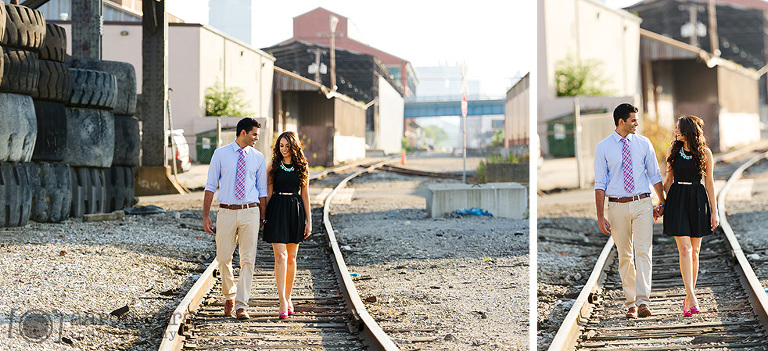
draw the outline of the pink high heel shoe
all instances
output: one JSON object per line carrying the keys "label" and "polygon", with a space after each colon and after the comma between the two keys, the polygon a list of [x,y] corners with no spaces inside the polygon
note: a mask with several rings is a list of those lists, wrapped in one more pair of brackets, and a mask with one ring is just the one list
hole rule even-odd
{"label": "pink high heel shoe", "polygon": [[294,313],[294,308],[292,304],[293,303],[290,303],[290,307],[288,308],[287,313],[289,315],[293,315]]}
{"label": "pink high heel shoe", "polygon": [[685,309],[685,307],[684,307],[687,300],[687,299],[688,298],[684,299],[682,310],[683,310],[683,316],[686,317],[690,317],[692,316],[692,312],[691,309]]}
{"label": "pink high heel shoe", "polygon": [[700,310],[699,312],[699,306],[695,305],[690,308],[691,313],[694,314],[699,314]]}
{"label": "pink high heel shoe", "polygon": [[285,313],[279,312],[278,317],[280,319],[284,319],[288,318],[288,313]]}

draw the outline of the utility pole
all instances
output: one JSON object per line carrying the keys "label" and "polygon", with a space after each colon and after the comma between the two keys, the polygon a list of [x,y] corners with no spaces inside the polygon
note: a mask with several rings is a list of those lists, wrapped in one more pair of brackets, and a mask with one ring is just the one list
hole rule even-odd
{"label": "utility pole", "polygon": [[463,168],[463,183],[466,184],[466,146],[467,142],[466,137],[466,118],[468,106],[467,99],[468,92],[468,88],[466,80],[466,65],[462,64],[461,68],[462,78],[462,101],[461,105],[462,119],[462,146]]}
{"label": "utility pole", "polygon": [[335,33],[336,29],[339,19],[331,14],[330,19],[330,28],[331,32],[330,45],[330,88],[332,92],[335,92],[337,88],[336,86],[335,65]]}
{"label": "utility pole", "polygon": [[711,51],[712,55],[716,57],[720,56],[719,44],[719,40],[717,32],[716,6],[714,0],[709,0],[708,3],[709,29],[709,35]]}
{"label": "utility pole", "polygon": [[316,49],[308,49],[307,52],[308,52],[315,55],[315,63],[316,69],[314,81],[318,83],[321,83],[321,75],[320,77],[321,72],[320,65],[321,65],[320,58],[321,60],[321,55],[327,53],[326,51],[319,48],[314,48]]}
{"label": "utility pole", "polygon": [[102,57],[102,36],[103,28],[102,5],[102,0],[72,0],[72,15],[71,19],[72,35],[72,57],[78,59],[91,59],[100,60]]}

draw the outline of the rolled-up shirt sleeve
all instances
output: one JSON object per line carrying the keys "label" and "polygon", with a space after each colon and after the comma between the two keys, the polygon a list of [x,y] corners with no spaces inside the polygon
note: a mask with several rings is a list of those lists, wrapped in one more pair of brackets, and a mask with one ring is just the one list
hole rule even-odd
{"label": "rolled-up shirt sleeve", "polygon": [[653,185],[662,182],[663,179],[661,175],[658,163],[656,158],[656,154],[652,144],[648,141],[648,152],[646,153],[645,164],[646,171],[651,185]]}
{"label": "rolled-up shirt sleeve", "polygon": [[595,190],[606,190],[608,181],[607,161],[605,155],[605,151],[603,147],[599,144],[596,149],[595,157],[594,162],[595,184]]}
{"label": "rolled-up shirt sleeve", "polygon": [[208,175],[205,187],[205,190],[214,193],[216,192],[220,178],[221,167],[220,166],[221,163],[219,153],[219,149],[215,150],[210,162],[208,171]]}
{"label": "rolled-up shirt sleeve", "polygon": [[257,170],[256,179],[256,186],[258,190],[258,197],[261,198],[267,197],[267,192],[266,187],[267,189],[266,168],[266,163],[263,156],[259,158],[262,162]]}

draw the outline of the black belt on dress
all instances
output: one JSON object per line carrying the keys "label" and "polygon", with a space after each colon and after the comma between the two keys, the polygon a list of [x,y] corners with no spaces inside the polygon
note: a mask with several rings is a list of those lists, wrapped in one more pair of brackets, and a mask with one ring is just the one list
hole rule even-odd
{"label": "black belt on dress", "polygon": [[614,202],[625,203],[634,201],[649,197],[651,193],[643,193],[641,194],[629,197],[609,197],[609,202]]}
{"label": "black belt on dress", "polygon": [[219,207],[222,208],[233,210],[247,209],[250,208],[259,206],[257,202],[253,202],[251,203],[238,205],[224,204],[220,204]]}

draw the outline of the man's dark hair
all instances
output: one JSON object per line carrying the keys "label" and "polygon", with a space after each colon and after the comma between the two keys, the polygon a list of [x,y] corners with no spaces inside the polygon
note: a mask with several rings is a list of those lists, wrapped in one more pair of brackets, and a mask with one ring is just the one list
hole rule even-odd
{"label": "man's dark hair", "polygon": [[236,127],[236,136],[240,136],[241,132],[242,131],[246,131],[246,133],[250,132],[254,127],[259,128],[261,128],[260,123],[256,120],[253,118],[249,117],[245,117],[239,121]]}
{"label": "man's dark hair", "polygon": [[613,113],[614,122],[617,127],[620,119],[623,119],[625,122],[630,115],[630,113],[635,113],[639,110],[632,105],[628,103],[622,103],[616,107]]}

